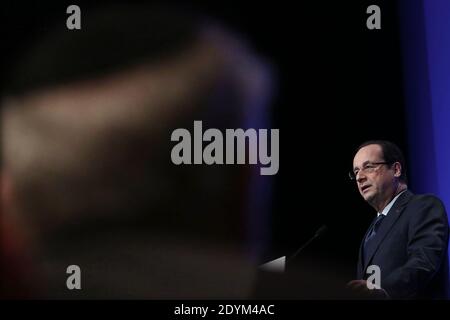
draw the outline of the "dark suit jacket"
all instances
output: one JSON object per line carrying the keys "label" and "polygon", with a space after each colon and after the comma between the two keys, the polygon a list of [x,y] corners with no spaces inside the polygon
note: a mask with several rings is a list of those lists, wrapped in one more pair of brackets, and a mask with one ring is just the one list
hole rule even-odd
{"label": "dark suit jacket", "polygon": [[441,201],[433,195],[415,195],[407,190],[398,198],[379,227],[376,236],[372,239],[373,243],[368,251],[368,261],[363,265],[362,253],[364,237],[360,247],[357,271],[357,279],[366,279],[370,275],[365,272],[369,265],[379,265],[381,273],[381,287],[386,290],[390,297],[394,299],[424,299],[434,298],[443,299],[448,298],[448,249],[449,226],[446,211]]}

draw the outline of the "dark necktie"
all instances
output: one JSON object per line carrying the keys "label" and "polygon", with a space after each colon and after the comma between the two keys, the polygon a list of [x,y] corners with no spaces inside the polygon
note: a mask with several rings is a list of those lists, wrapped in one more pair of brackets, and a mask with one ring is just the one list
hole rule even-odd
{"label": "dark necktie", "polygon": [[377,216],[372,224],[370,229],[365,239],[364,240],[363,254],[364,260],[364,266],[366,263],[368,258],[367,256],[369,249],[370,244],[373,239],[377,233],[381,224],[382,221],[385,217],[385,215],[381,214]]}

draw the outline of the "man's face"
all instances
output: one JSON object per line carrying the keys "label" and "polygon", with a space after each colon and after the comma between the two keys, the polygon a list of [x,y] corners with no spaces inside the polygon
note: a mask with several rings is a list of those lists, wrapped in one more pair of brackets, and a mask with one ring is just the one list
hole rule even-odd
{"label": "man's face", "polygon": [[376,204],[384,201],[392,194],[395,180],[394,171],[388,164],[380,164],[380,162],[385,162],[382,151],[381,146],[374,144],[361,148],[355,155],[353,163],[353,170],[356,175],[356,180],[359,192],[365,200],[371,204]]}

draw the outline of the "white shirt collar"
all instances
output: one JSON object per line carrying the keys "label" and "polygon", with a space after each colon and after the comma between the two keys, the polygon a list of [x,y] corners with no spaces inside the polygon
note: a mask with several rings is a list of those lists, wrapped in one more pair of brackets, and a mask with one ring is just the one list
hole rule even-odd
{"label": "white shirt collar", "polygon": [[382,211],[381,213],[379,212],[378,211],[377,216],[380,216],[382,214],[385,216],[387,216],[388,213],[394,204],[395,202],[401,194],[405,192],[408,189],[405,189],[392,199],[388,204]]}

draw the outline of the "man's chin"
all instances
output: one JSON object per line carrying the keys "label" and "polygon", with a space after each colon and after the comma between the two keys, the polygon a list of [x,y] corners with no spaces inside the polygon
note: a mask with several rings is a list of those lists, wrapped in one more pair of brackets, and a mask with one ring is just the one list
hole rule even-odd
{"label": "man's chin", "polygon": [[374,198],[374,194],[369,191],[362,195],[365,201],[370,203]]}

